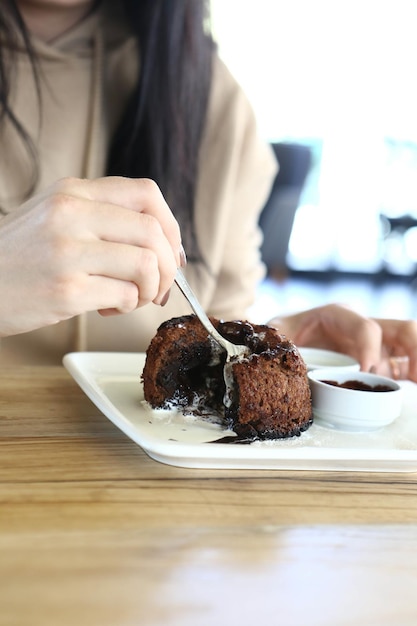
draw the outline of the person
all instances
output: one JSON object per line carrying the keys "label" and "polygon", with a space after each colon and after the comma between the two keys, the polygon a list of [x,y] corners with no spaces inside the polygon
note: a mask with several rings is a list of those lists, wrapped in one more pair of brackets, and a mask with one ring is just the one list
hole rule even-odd
{"label": "person", "polygon": [[[0,333],[1,339],[0,363],[59,363],[64,353],[74,350],[144,351],[162,320],[191,312],[181,292],[171,287],[176,269],[188,257],[185,274],[208,314],[225,319],[243,318],[253,301],[256,286],[265,274],[259,252],[261,237],[257,222],[276,172],[276,162],[268,145],[259,138],[253,112],[242,90],[217,55],[213,41],[207,30],[207,8],[204,0],[133,0],[116,3],[106,0],[6,0],[0,16],[0,206],[4,216],[0,221]],[[417,324],[413,321],[367,319],[344,307],[332,304],[270,321],[300,345],[320,346],[343,351],[359,359],[363,369],[383,371],[398,357],[397,374],[417,381]]]}

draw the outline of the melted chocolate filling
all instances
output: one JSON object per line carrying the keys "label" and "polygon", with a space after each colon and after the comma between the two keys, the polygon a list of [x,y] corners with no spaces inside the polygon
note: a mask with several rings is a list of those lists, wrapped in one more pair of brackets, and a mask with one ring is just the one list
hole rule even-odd
{"label": "melted chocolate filling", "polygon": [[308,429],[313,422],[312,417],[307,423],[289,433],[281,433],[277,431],[258,433],[249,425],[244,426],[239,429],[239,428],[235,431],[237,436],[225,436],[213,441],[208,442],[211,443],[234,444],[249,444],[255,441],[286,439],[293,437],[299,437],[302,433]]}

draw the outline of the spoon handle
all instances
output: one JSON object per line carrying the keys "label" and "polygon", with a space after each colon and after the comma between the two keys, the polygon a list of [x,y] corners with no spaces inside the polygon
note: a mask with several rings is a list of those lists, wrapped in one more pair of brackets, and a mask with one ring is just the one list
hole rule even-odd
{"label": "spoon handle", "polygon": [[219,333],[213,325],[192,290],[181,270],[177,268],[177,273],[175,279],[177,285],[188,301],[191,307],[209,334],[220,344],[222,348],[226,350],[229,356],[235,356],[242,353],[241,346],[238,346],[230,342],[223,337]]}

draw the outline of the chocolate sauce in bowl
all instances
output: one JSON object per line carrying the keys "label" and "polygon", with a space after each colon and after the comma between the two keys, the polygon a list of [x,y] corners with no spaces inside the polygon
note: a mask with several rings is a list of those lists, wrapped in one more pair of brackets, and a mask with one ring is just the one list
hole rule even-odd
{"label": "chocolate sauce in bowl", "polygon": [[369,385],[361,381],[355,380],[350,380],[340,383],[330,380],[321,380],[323,383],[337,387],[342,388],[361,391],[372,392],[390,392],[395,390],[388,385],[383,384],[379,384],[374,386]]}

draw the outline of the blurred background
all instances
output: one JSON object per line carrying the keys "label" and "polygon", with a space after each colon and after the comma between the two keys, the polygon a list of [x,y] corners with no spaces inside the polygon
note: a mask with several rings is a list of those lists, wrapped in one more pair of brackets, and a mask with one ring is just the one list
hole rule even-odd
{"label": "blurred background", "polygon": [[282,168],[261,219],[265,234],[263,253],[270,274],[260,296],[268,298],[271,290],[280,289],[288,308],[294,309],[331,300],[346,301],[368,314],[416,318],[417,260],[417,92],[414,74],[417,52],[414,18],[416,0],[211,0],[213,29],[220,54],[245,90],[255,110],[262,135],[273,145]]}

